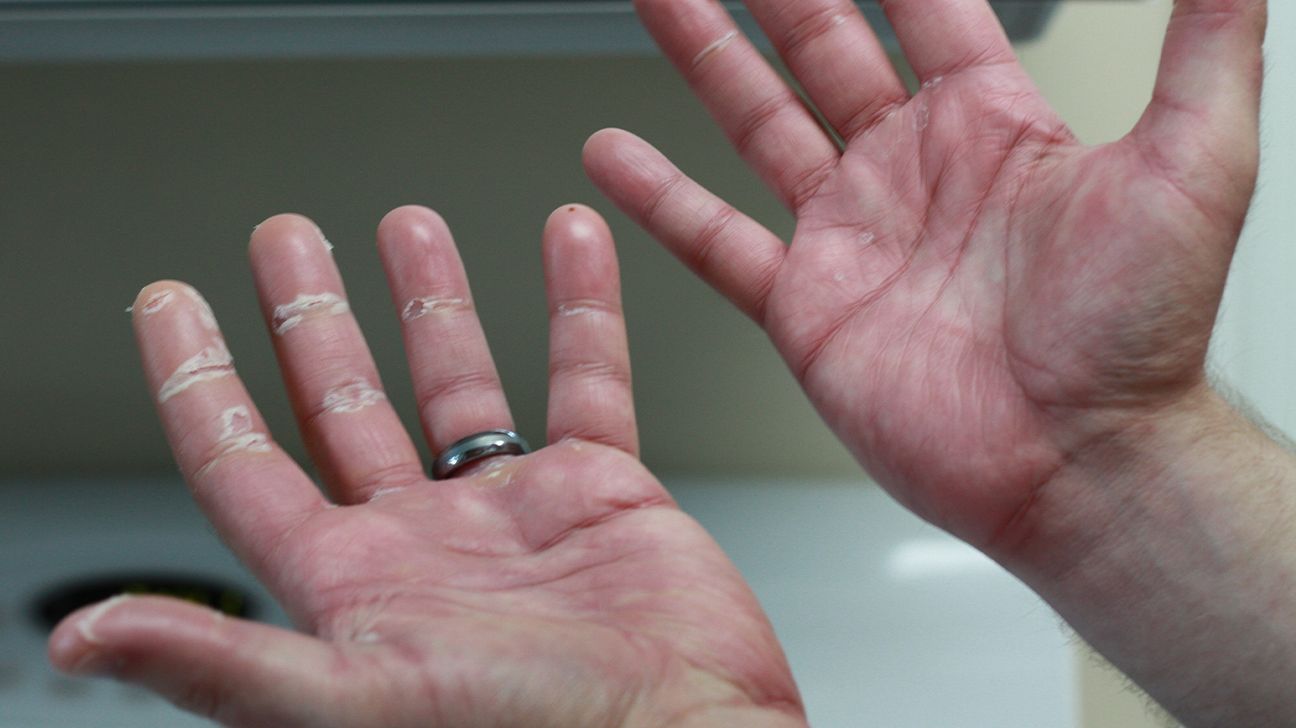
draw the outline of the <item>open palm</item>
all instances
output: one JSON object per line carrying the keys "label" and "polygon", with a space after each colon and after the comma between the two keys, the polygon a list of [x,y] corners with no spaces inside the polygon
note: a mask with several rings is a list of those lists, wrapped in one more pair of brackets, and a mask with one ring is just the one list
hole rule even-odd
{"label": "open palm", "polygon": [[841,144],[818,121],[712,0],[640,0],[637,7],[652,32],[747,160],[797,216],[791,247],[692,182],[647,144],[623,131],[600,131],[585,148],[586,169],[607,195],[764,327],[828,423],[879,481],[914,511],[983,548],[997,548],[1049,477],[1088,443],[1199,384],[1216,307],[1255,181],[1257,113],[1265,3],[1187,0],[1177,3],[1154,101],[1135,131],[1118,143],[1094,148],[1080,145],[1034,89],[985,0],[892,0],[883,4],[922,87],[909,94],[861,14],[847,0],[750,0],[746,3]]}
{"label": "open palm", "polygon": [[[117,598],[69,616],[51,638],[51,658],[66,670],[110,675],[147,686],[186,708],[234,726],[432,727],[507,726],[803,725],[799,696],[768,622],[735,568],[698,524],[679,510],[659,482],[639,462],[617,270],[609,231],[591,209],[574,206],[556,211],[546,228],[544,253],[552,322],[549,446],[527,455],[486,459],[449,479],[431,482],[383,392],[324,239],[313,224],[297,215],[272,218],[256,230],[251,249],[259,293],[301,429],[334,502],[329,502],[272,440],[233,367],[211,311],[194,289],[169,281],[142,290],[133,313],[145,368],[174,452],[196,498],[224,539],[282,603],[304,634],[232,619],[172,598]],[[404,331],[424,428],[434,453],[470,433],[513,426],[449,231],[435,212],[403,207],[383,220],[378,239]]]}

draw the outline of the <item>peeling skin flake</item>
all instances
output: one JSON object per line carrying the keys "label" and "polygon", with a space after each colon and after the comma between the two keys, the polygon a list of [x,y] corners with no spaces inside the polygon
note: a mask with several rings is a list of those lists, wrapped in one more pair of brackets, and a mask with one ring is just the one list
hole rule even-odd
{"label": "peeling skin flake", "polygon": [[218,325],[213,312],[207,301],[196,291],[191,288],[182,288],[184,294],[192,300],[197,307],[199,318],[203,326],[209,330],[214,331],[218,329]]}
{"label": "peeling skin flake", "polygon": [[561,304],[557,306],[557,313],[561,316],[571,316],[594,313],[600,313],[603,311],[596,306],[574,303],[569,304]]}
{"label": "peeling skin flake", "polygon": [[76,625],[77,630],[86,642],[101,647],[103,643],[94,632],[94,628],[104,615],[115,606],[131,597],[127,594],[119,594],[100,603],[91,609]]}
{"label": "peeling skin flake", "polygon": [[419,297],[409,301],[402,310],[401,317],[403,321],[409,321],[420,318],[431,313],[460,309],[464,309],[469,305],[465,298],[445,298]]}
{"label": "peeling skin flake", "polygon": [[737,31],[731,30],[718,39],[701,50],[694,58],[692,62],[692,67],[696,67],[704,61],[707,57],[720,51],[738,37]]}
{"label": "peeling skin flake", "polygon": [[401,492],[407,490],[408,486],[398,486],[394,487],[381,488],[373,492],[369,499],[370,502],[376,501],[386,496]]}
{"label": "peeling skin flake", "polygon": [[222,429],[219,440],[224,441],[249,432],[252,428],[250,413],[246,406],[239,405],[223,410],[221,417]]}
{"label": "peeling skin flake", "polygon": [[172,397],[197,383],[234,375],[232,356],[222,341],[218,341],[212,345],[206,347],[189,359],[184,361],[162,385],[158,394],[158,403],[164,403]]}
{"label": "peeling skin flake", "polygon": [[266,433],[256,432],[249,432],[219,441],[211,459],[196,473],[196,477],[201,477],[225,457],[234,453],[243,452],[250,452],[263,453],[272,451]]}
{"label": "peeling skin flake", "polygon": [[320,240],[325,249],[331,253],[334,249],[333,245],[327,238],[321,229],[316,225],[316,231],[318,234]]}
{"label": "peeling skin flake", "polygon": [[215,447],[210,461],[197,472],[200,477],[225,456],[238,452],[267,452],[272,451],[266,433],[253,431],[253,425],[250,413],[246,406],[240,405],[224,410],[221,415],[221,433]]}
{"label": "peeling skin flake", "polygon": [[281,335],[299,324],[307,318],[330,316],[344,314],[350,311],[348,301],[333,293],[321,293],[317,294],[301,294],[292,302],[275,307],[272,322],[275,333]]}
{"label": "peeling skin flake", "polygon": [[916,131],[922,132],[927,128],[930,122],[930,108],[925,101],[920,101],[915,109],[914,123]]}
{"label": "peeling skin flake", "polygon": [[173,297],[173,291],[168,289],[157,292],[141,305],[139,310],[142,315],[151,315],[156,313],[164,308],[169,304]]}
{"label": "peeling skin flake", "polygon": [[217,458],[236,452],[246,451],[251,452],[270,452],[271,448],[266,434],[259,432],[249,432],[220,442],[222,446],[218,454]]}
{"label": "peeling skin flake", "polygon": [[326,392],[323,402],[323,407],[327,412],[342,413],[355,412],[386,400],[385,394],[371,385],[367,380],[357,378]]}

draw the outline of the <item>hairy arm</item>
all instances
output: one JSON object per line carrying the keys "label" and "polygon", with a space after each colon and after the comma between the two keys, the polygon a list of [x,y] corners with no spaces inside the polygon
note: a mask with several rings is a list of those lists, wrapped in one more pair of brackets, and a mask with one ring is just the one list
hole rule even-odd
{"label": "hairy arm", "polygon": [[1296,706],[1291,685],[1296,684],[1296,457],[1205,384],[1174,404],[1095,440],[1042,487],[1032,508],[1006,537],[996,557],[1048,600],[1081,634],[1179,719],[1192,726],[1296,726]]}

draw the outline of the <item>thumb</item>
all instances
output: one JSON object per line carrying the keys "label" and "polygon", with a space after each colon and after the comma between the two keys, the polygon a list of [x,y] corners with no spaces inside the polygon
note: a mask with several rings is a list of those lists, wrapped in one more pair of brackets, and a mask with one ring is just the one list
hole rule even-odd
{"label": "thumb", "polygon": [[225,616],[216,611],[177,599],[161,597],[136,597],[122,595],[80,610],[66,618],[51,635],[48,652],[51,661],[59,670],[80,675],[106,675],[150,689],[180,707],[230,726],[330,726],[344,711],[334,710],[343,699],[338,672],[345,667],[344,656],[328,643],[301,634]]}
{"label": "thumb", "polygon": [[1258,134],[1263,65],[1263,45],[1267,20],[1267,0],[1175,0],[1152,102],[1131,136],[1153,165],[1205,209],[1244,212],[1254,188],[1259,153]]}

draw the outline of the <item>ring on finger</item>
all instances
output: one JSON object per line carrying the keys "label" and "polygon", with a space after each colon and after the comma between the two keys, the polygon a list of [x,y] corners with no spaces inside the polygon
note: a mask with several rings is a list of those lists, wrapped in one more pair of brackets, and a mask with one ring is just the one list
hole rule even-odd
{"label": "ring on finger", "polygon": [[532,451],[525,439],[515,432],[503,428],[476,433],[463,438],[450,445],[439,454],[433,463],[432,474],[434,479],[441,480],[453,477],[456,472],[473,463],[483,459],[500,455],[524,455]]}

